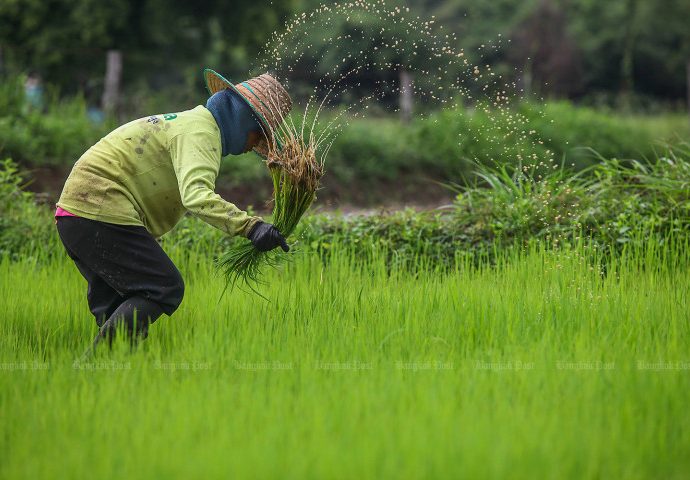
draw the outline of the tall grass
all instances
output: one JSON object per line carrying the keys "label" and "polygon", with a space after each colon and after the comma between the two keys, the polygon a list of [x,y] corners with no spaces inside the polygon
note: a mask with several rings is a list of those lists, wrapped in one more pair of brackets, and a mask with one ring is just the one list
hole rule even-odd
{"label": "tall grass", "polygon": [[0,260],[0,294],[4,300],[0,337],[1,478],[153,478],[219,477],[248,478],[451,478],[683,478],[690,467],[690,421],[686,413],[690,342],[687,308],[690,286],[687,279],[688,243],[665,244],[631,245],[602,272],[600,253],[577,246],[556,252],[537,246],[502,254],[491,268],[462,261],[443,275],[430,263],[411,274],[388,264],[386,251],[361,259],[342,246],[325,265],[317,256],[303,255],[281,269],[267,271],[266,302],[257,302],[252,294],[236,291],[217,302],[224,285],[207,258],[174,246],[169,251],[187,281],[186,299],[178,312],[153,324],[148,340],[132,353],[124,343],[117,343],[113,351],[101,351],[91,363],[74,363],[97,329],[86,308],[85,284],[65,254],[46,263]]}

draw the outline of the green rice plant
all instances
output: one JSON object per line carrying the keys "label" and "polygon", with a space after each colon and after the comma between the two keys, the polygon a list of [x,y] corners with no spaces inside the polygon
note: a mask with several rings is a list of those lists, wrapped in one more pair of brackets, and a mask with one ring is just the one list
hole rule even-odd
{"label": "green rice plant", "polygon": [[272,302],[256,302],[252,293],[238,290],[218,301],[224,282],[205,253],[176,246],[167,250],[186,278],[185,300],[171,318],[162,317],[152,325],[148,339],[132,351],[123,339],[86,362],[77,359],[98,328],[86,305],[84,280],[64,249],[46,261],[0,259],[0,296],[3,300],[0,327],[0,479],[55,479],[58,465],[63,478],[216,478],[232,471],[232,478],[436,478],[683,479],[690,470],[690,417],[687,413],[687,393],[690,388],[690,324],[688,317],[690,242],[630,244],[602,271],[602,251],[575,244],[571,249],[549,250],[543,243],[511,252],[497,245],[498,256],[490,265],[459,261],[451,271],[440,274],[432,261],[413,273],[390,263],[384,249],[364,257],[346,238],[333,240],[331,260],[325,263],[315,255],[297,255],[284,269],[266,270],[263,292]]}
{"label": "green rice plant", "polygon": [[[323,154],[317,156],[317,149],[321,143],[328,140],[328,135],[317,136],[314,132],[315,119],[306,136],[304,130],[305,120],[299,129],[292,120],[284,123],[277,135],[273,135],[266,162],[273,184],[273,202],[272,221],[275,227],[287,238],[293,233],[301,218],[314,201],[324,169],[325,148]],[[226,279],[226,287],[233,288],[240,280],[258,294],[253,285],[260,283],[262,268],[266,265],[274,266],[282,259],[275,252],[263,252],[257,249],[250,242],[243,242],[223,254],[217,262]]]}

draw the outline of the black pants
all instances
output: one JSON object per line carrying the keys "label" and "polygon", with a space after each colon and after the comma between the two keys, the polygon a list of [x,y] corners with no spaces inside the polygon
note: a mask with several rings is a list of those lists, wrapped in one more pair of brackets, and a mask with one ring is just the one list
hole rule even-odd
{"label": "black pants", "polygon": [[143,337],[147,335],[149,324],[153,322],[163,313],[170,315],[178,308],[184,296],[184,283],[179,271],[157,242],[144,227],[111,224],[78,217],[56,217],[57,229],[64,246],[88,284],[87,297],[89,307],[100,329],[99,336],[112,338],[118,326],[124,324],[129,333]]}

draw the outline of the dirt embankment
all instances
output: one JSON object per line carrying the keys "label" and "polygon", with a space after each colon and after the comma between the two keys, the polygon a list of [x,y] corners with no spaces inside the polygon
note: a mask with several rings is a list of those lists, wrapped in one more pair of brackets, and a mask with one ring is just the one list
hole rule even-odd
{"label": "dirt embankment", "polygon": [[[323,188],[319,191],[316,207],[320,210],[342,210],[346,212],[366,212],[383,208],[393,210],[409,207],[417,209],[430,209],[445,205],[452,201],[453,193],[434,181],[413,176],[409,176],[393,180],[370,182],[366,185],[356,182],[347,185],[331,181],[326,174],[323,183]],[[271,186],[270,179],[267,174],[265,181],[241,185],[233,185],[222,176],[218,180],[216,191],[224,198],[236,204],[241,208],[246,208],[251,205],[254,210],[263,213],[270,211]],[[39,201],[48,204],[54,204],[58,198],[69,172],[69,168],[59,167],[37,167],[29,170],[25,176],[28,180],[27,189],[36,193]]]}

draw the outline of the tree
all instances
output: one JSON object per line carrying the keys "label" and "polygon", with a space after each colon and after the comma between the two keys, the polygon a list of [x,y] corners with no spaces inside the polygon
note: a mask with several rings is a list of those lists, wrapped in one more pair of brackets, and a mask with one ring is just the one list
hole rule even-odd
{"label": "tree", "polygon": [[95,78],[102,78],[106,63],[106,51],[122,51],[124,84],[136,84],[143,79],[156,86],[179,82],[192,75],[197,80],[202,67],[208,62],[231,73],[240,73],[248,68],[249,59],[260,49],[272,30],[279,27],[295,5],[292,0],[277,2],[273,5],[249,0],[209,0],[202,2],[171,2],[163,0],[5,0],[0,3],[0,37],[6,68],[15,71],[38,69],[47,80],[58,85],[66,92],[81,90]]}
{"label": "tree", "polygon": [[[446,47],[453,47],[452,33],[435,28],[435,21],[418,10],[420,6],[408,7],[402,2],[370,2],[353,7],[345,3],[338,7],[322,6],[314,0],[301,3],[307,16],[289,35],[282,37],[274,54],[282,58],[282,63],[294,82],[323,89],[323,93],[337,83],[337,87],[331,95],[334,101],[353,106],[363,99],[377,98],[379,104],[400,108],[403,121],[411,114],[413,96],[418,108],[428,103],[437,105],[457,95],[457,89],[448,88],[451,84],[461,89],[457,79],[461,70],[469,70],[469,66]],[[308,96],[311,88],[305,87]]]}
{"label": "tree", "polygon": [[656,96],[668,98],[682,98],[687,91],[688,108],[690,111],[690,73],[687,68],[690,63],[690,30],[687,25],[690,17],[690,3],[685,0],[666,0],[662,8],[658,8],[655,4],[641,1],[639,16],[643,19],[635,52],[635,74],[636,88]]}
{"label": "tree", "polygon": [[582,86],[580,59],[580,52],[568,33],[566,17],[562,9],[553,0],[542,0],[532,13],[520,23],[516,25],[510,35],[512,43],[507,54],[508,60],[522,71],[522,83],[527,97],[536,89],[532,86],[533,81],[541,92],[560,97],[571,97],[578,93]]}

